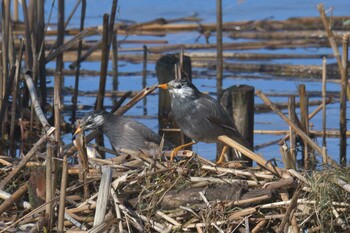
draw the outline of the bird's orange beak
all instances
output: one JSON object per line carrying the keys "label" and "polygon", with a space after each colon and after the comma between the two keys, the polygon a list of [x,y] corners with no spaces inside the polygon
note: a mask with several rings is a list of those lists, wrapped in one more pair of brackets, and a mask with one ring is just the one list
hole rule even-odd
{"label": "bird's orange beak", "polygon": [[78,127],[75,132],[73,136],[73,138],[79,133],[83,130],[82,129],[79,124]]}
{"label": "bird's orange beak", "polygon": [[158,88],[164,89],[168,89],[168,84],[166,83],[164,84],[162,84],[158,85]]}

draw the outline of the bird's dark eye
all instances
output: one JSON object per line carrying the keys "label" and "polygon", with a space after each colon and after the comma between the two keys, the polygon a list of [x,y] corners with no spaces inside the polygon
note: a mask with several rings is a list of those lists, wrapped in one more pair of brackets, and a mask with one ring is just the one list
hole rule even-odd
{"label": "bird's dark eye", "polygon": [[178,89],[179,89],[183,86],[181,84],[177,84],[176,87]]}

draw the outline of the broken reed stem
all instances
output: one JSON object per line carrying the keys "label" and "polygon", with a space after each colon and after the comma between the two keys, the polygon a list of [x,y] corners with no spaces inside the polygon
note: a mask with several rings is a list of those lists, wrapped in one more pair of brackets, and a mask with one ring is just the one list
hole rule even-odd
{"label": "broken reed stem", "polygon": [[[0,186],[0,190],[4,189],[5,186],[10,182],[12,178],[14,178],[17,173],[21,170],[30,159],[41,147],[45,142],[46,144],[49,135],[43,135],[30,150],[21,160],[18,164],[18,165],[14,167],[10,173],[1,181]],[[49,132],[52,133],[53,131]]]}
{"label": "broken reed stem", "polygon": [[62,166],[62,176],[61,183],[60,200],[59,205],[58,220],[58,224],[57,229],[59,233],[65,232],[64,231],[64,219],[65,209],[66,191],[68,180],[68,168],[67,155],[65,155],[63,159]]}
{"label": "broken reed stem", "polygon": [[85,37],[92,35],[95,32],[91,32],[91,30],[87,29],[80,32],[80,33],[76,35],[68,41],[63,44],[59,45],[61,46],[59,47],[52,52],[46,56],[46,64],[57,58],[58,56],[63,55],[63,53],[67,51],[78,42],[83,40],[82,39]]}
{"label": "broken reed stem", "polygon": [[9,208],[20,198],[28,191],[28,183],[26,183],[23,185],[15,192],[0,205],[0,215]]}
{"label": "broken reed stem", "polygon": [[48,140],[46,148],[46,203],[45,214],[47,215],[49,224],[48,223],[48,227],[49,231],[51,231],[53,226],[54,218],[54,210],[53,205],[54,207],[52,200],[53,200],[55,196],[53,180],[54,167],[53,162],[54,164],[54,144],[53,140]]}
{"label": "broken reed stem", "polygon": [[51,127],[46,118],[41,107],[36,93],[36,89],[32,78],[32,73],[29,71],[28,71],[24,74],[24,78],[26,82],[31,98],[32,102],[32,105],[38,118],[40,122],[44,128],[47,133],[48,131]]}
{"label": "broken reed stem", "polygon": [[293,195],[292,200],[291,198],[290,203],[286,210],[287,211],[283,214],[285,215],[281,222],[279,227],[277,231],[279,233],[280,233],[284,232],[284,228],[285,224],[289,221],[291,213],[292,213],[293,209],[295,209],[297,205],[298,198],[302,189],[301,188],[300,186],[299,186],[296,191]]}
{"label": "broken reed stem", "polygon": [[10,153],[12,157],[16,156],[15,151],[14,133],[17,105],[18,88],[19,84],[21,68],[23,49],[23,41],[24,40],[20,39],[20,48],[16,62],[16,70],[13,83],[12,90],[13,88],[12,97],[11,115],[10,132]]}
{"label": "broken reed stem", "polygon": [[326,30],[329,42],[329,43],[331,46],[338,65],[339,71],[341,73],[341,77],[344,77],[345,73],[344,74],[343,66],[339,50],[333,33],[331,29],[331,26],[328,21],[325,13],[324,6],[323,4],[318,4],[317,7],[318,11],[319,9],[320,17],[324,26],[325,31]]}
{"label": "broken reed stem", "polygon": [[284,120],[287,124],[291,126],[296,133],[304,140],[316,151],[320,154],[327,157],[328,162],[333,166],[335,167],[339,167],[339,165],[329,156],[324,154],[321,148],[309,137],[298,127],[277,108],[271,101],[268,97],[259,90],[257,90],[256,93],[265,103],[267,105]]}
{"label": "broken reed stem", "polygon": [[96,204],[97,208],[95,214],[93,226],[96,226],[100,224],[104,221],[106,215],[107,205],[109,197],[111,185],[112,174],[112,170],[110,166],[102,166],[102,176],[99,188],[98,196]]}
{"label": "broken reed stem", "polygon": [[260,165],[273,173],[274,173],[281,176],[282,175],[282,171],[278,168],[269,163],[259,155],[244,147],[230,138],[224,135],[218,137],[219,140],[230,146],[246,156],[256,162]]}

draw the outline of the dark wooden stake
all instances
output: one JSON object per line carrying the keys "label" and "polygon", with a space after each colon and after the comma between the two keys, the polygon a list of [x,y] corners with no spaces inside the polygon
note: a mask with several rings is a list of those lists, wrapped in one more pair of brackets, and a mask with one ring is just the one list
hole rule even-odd
{"label": "dark wooden stake", "polygon": [[[226,89],[222,92],[222,96],[220,100],[220,103],[233,118],[236,126],[238,130],[244,138],[248,141],[251,147],[247,149],[253,150],[254,138],[254,104],[255,90],[253,86],[243,85],[237,86],[232,86]],[[228,156],[229,160],[235,160],[234,155],[235,153],[230,149]],[[248,162],[247,163],[250,167],[253,161],[245,157],[244,156],[244,160]],[[222,149],[222,145],[220,142],[217,147],[218,147],[218,154],[219,156]]]}
{"label": "dark wooden stake", "polygon": [[[100,78],[99,85],[99,89],[97,94],[96,105],[95,109],[97,110],[101,110],[105,107],[103,105],[105,93],[106,83],[108,64],[109,60],[108,59],[108,29],[109,15],[104,13],[103,22],[102,47],[101,50],[102,50],[101,61]],[[99,134],[96,138],[96,143],[101,146],[105,146],[104,145],[103,135]],[[101,151],[100,152],[100,153],[103,159],[105,157],[105,153]]]}
{"label": "dark wooden stake", "polygon": [[[308,99],[305,86],[306,85],[303,84],[299,85],[300,107],[300,111],[301,117],[300,116],[301,122],[301,129],[306,133],[304,134],[309,135],[309,131],[308,106]],[[303,142],[303,155],[304,167],[307,171],[310,167],[310,159],[309,157],[310,153],[309,148],[306,142]]]}
{"label": "dark wooden stake", "polygon": [[14,135],[15,124],[17,105],[18,88],[20,77],[21,67],[22,57],[23,45],[23,41],[21,38],[20,42],[21,40],[20,48],[16,64],[16,71],[12,88],[13,88],[12,93],[12,100],[11,115],[10,134],[10,153],[12,157],[16,156],[15,150]]}
{"label": "dark wooden stake", "polygon": [[223,53],[222,38],[222,0],[217,0],[216,3],[216,15],[217,19],[216,30],[217,50],[217,62],[216,66],[217,76],[217,95],[218,99],[220,99],[222,90],[222,86],[223,68],[223,58],[222,51]]}
{"label": "dark wooden stake", "polygon": [[101,66],[100,73],[99,91],[98,92],[96,104],[96,109],[99,110],[103,109],[103,103],[105,91],[107,73],[108,63],[108,56],[107,52],[108,42],[108,28],[109,16],[108,14],[104,14],[103,21],[102,48]]}
{"label": "dark wooden stake", "polygon": [[[41,104],[42,108],[45,113],[45,109],[47,98],[46,73],[45,50],[45,11],[44,7],[45,1],[43,0],[39,0],[37,4],[37,26],[36,24],[37,32],[37,50],[36,50],[39,62],[38,63],[38,73],[40,81]],[[61,44],[63,44],[64,36],[64,29],[62,30],[59,22],[58,27],[58,32],[57,40],[61,39]],[[59,1],[59,17],[64,17],[64,8],[61,11],[60,6],[62,3],[64,7],[64,1]],[[63,66],[63,58],[61,58],[62,62],[62,67],[58,70],[62,70]],[[57,63],[56,65],[56,71],[57,69]],[[57,129],[56,132],[57,134]]]}
{"label": "dark wooden stake", "polygon": [[[159,101],[158,105],[159,113],[158,111],[159,133],[161,135],[165,134],[164,133],[163,129],[171,128],[178,128],[176,123],[173,117],[171,116],[170,97],[166,90],[159,90]],[[175,64],[179,63],[179,55],[172,54],[168,54],[161,57],[156,63],[156,71],[159,84],[166,83],[174,79],[175,79]],[[181,145],[192,140],[188,138],[183,139],[181,135],[177,132],[167,132],[165,135],[165,139],[168,140],[176,145]],[[183,61],[182,72],[181,76],[184,78],[192,79],[191,63],[191,59],[187,56],[183,56]]]}

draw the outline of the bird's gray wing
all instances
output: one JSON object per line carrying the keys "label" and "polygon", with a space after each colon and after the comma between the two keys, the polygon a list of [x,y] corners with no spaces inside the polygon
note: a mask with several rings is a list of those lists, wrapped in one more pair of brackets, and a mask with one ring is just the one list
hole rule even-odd
{"label": "bird's gray wing", "polygon": [[242,136],[236,127],[233,119],[217,101],[213,98],[207,95],[203,94],[201,99],[199,99],[198,104],[200,108],[201,104],[203,108],[206,107],[208,112],[206,114],[206,119],[211,123],[215,125],[224,129],[226,133],[225,134],[246,147],[251,148],[251,146],[249,142]]}

